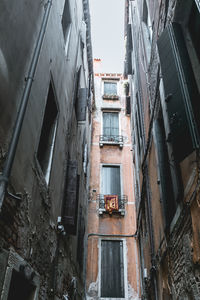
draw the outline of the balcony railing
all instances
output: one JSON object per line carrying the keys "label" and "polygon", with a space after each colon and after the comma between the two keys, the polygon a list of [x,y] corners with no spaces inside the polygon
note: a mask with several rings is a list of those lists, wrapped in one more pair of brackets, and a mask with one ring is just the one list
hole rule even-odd
{"label": "balcony railing", "polygon": [[112,144],[110,145],[116,144],[120,146],[121,147],[123,147],[124,140],[123,136],[119,135],[100,135],[99,137],[99,141],[100,147],[103,147],[104,144]]}
{"label": "balcony railing", "polygon": [[[128,196],[126,195],[119,195],[117,196],[118,200],[117,207],[114,208],[109,211],[107,205],[106,201],[107,197],[111,197],[110,198],[114,195],[110,195],[98,194],[97,197],[97,199],[99,203],[99,214],[103,214],[103,212],[108,213],[112,212],[115,213],[120,213],[121,215],[125,215],[125,205],[128,201]],[[115,198],[115,195],[114,196]]]}

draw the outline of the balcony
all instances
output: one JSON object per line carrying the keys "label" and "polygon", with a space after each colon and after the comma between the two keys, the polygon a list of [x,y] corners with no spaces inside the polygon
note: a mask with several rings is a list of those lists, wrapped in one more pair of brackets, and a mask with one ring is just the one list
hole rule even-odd
{"label": "balcony", "polygon": [[124,147],[123,146],[124,140],[123,136],[119,135],[100,135],[99,138],[99,143],[100,147],[103,147],[104,144],[115,145],[119,145],[120,148]]}
{"label": "balcony", "polygon": [[127,195],[110,195],[98,194],[97,196],[97,200],[99,203],[99,214],[107,213],[111,214],[114,213],[118,213],[122,215],[123,217],[125,214],[125,205],[128,201],[128,199]]}

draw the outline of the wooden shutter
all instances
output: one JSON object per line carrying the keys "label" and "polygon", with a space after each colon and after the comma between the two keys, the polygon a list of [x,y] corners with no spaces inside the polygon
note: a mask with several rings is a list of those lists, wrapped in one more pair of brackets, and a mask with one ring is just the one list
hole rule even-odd
{"label": "wooden shutter", "polygon": [[121,241],[109,241],[103,240],[101,243],[101,297],[105,297],[106,298],[110,297],[115,298],[124,298],[124,275],[123,252],[123,242]]}
{"label": "wooden shutter", "polygon": [[127,27],[127,44],[126,49],[127,63],[126,61],[127,65],[127,69],[126,70],[128,75],[132,75],[133,71],[132,73],[132,52],[133,46],[132,41],[132,37],[131,24],[128,24]]}
{"label": "wooden shutter", "polygon": [[73,95],[73,105],[77,105],[78,97],[78,93],[79,83],[80,79],[81,71],[82,66],[80,66],[77,70],[75,74],[74,80]]}
{"label": "wooden shutter", "polygon": [[[163,207],[165,217],[166,227],[168,227],[175,213],[176,209],[176,203],[174,195],[173,190],[172,180],[170,170],[169,160],[166,142],[165,135],[164,125],[163,122],[163,118],[160,116],[154,123],[155,136],[156,140],[156,146],[158,157],[158,163],[160,179],[160,183],[161,199]],[[173,184],[175,184],[174,181]]]}
{"label": "wooden shutter", "polygon": [[175,160],[179,162],[184,159],[194,148],[198,147],[198,137],[196,123],[194,119],[194,115],[192,109],[192,103],[194,106],[198,99],[198,94],[190,62],[181,28],[179,24],[174,23],[167,26],[158,41],[158,48],[160,59],[165,93],[167,110],[169,122],[170,130],[167,140],[172,143]]}
{"label": "wooden shutter", "polygon": [[84,243],[85,229],[85,222],[83,209],[84,208],[80,207],[79,220],[78,231],[78,235],[77,252],[77,260],[79,264],[81,271],[83,267],[84,257],[84,251],[85,247]]}
{"label": "wooden shutter", "polygon": [[64,201],[64,205],[63,222],[65,229],[66,232],[72,234],[76,234],[77,218],[78,198],[79,178],[77,174],[78,164],[77,166],[77,161],[71,161],[71,159],[68,163],[67,173],[65,190]]}
{"label": "wooden shutter", "polygon": [[76,105],[76,111],[77,121],[85,121],[86,119],[86,113],[87,101],[88,89],[86,88],[80,88],[78,93],[78,97]]}
{"label": "wooden shutter", "polygon": [[131,96],[126,96],[126,114],[129,115],[130,115],[131,111],[130,97]]}

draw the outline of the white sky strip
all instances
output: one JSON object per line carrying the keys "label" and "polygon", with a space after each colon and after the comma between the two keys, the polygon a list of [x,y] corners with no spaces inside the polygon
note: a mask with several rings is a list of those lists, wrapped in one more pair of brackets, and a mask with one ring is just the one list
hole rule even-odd
{"label": "white sky strip", "polygon": [[93,58],[100,58],[102,61],[102,67],[101,72],[119,73],[123,71],[125,50],[124,39],[124,12],[125,0],[90,0],[91,21],[92,33]]}

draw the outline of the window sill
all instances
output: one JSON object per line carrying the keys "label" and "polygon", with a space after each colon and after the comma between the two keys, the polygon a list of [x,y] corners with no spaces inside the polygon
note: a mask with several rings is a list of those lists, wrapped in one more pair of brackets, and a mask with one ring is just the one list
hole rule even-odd
{"label": "window sill", "polygon": [[102,96],[103,100],[119,100],[119,96],[117,95],[107,95],[105,94]]}
{"label": "window sill", "polygon": [[100,135],[99,138],[99,146],[102,147],[105,145],[116,145],[120,147],[121,148],[123,148],[124,143],[124,139],[123,136],[113,135]]}
{"label": "window sill", "polygon": [[101,141],[100,140],[99,145],[101,148],[105,145],[117,145],[121,148],[123,148],[123,142],[109,141]]}
{"label": "window sill", "polygon": [[108,210],[107,212],[106,209],[99,208],[99,215],[107,214],[112,215],[120,214],[121,216],[125,216],[125,209],[121,209],[114,211],[112,211],[112,214],[109,214]]}

